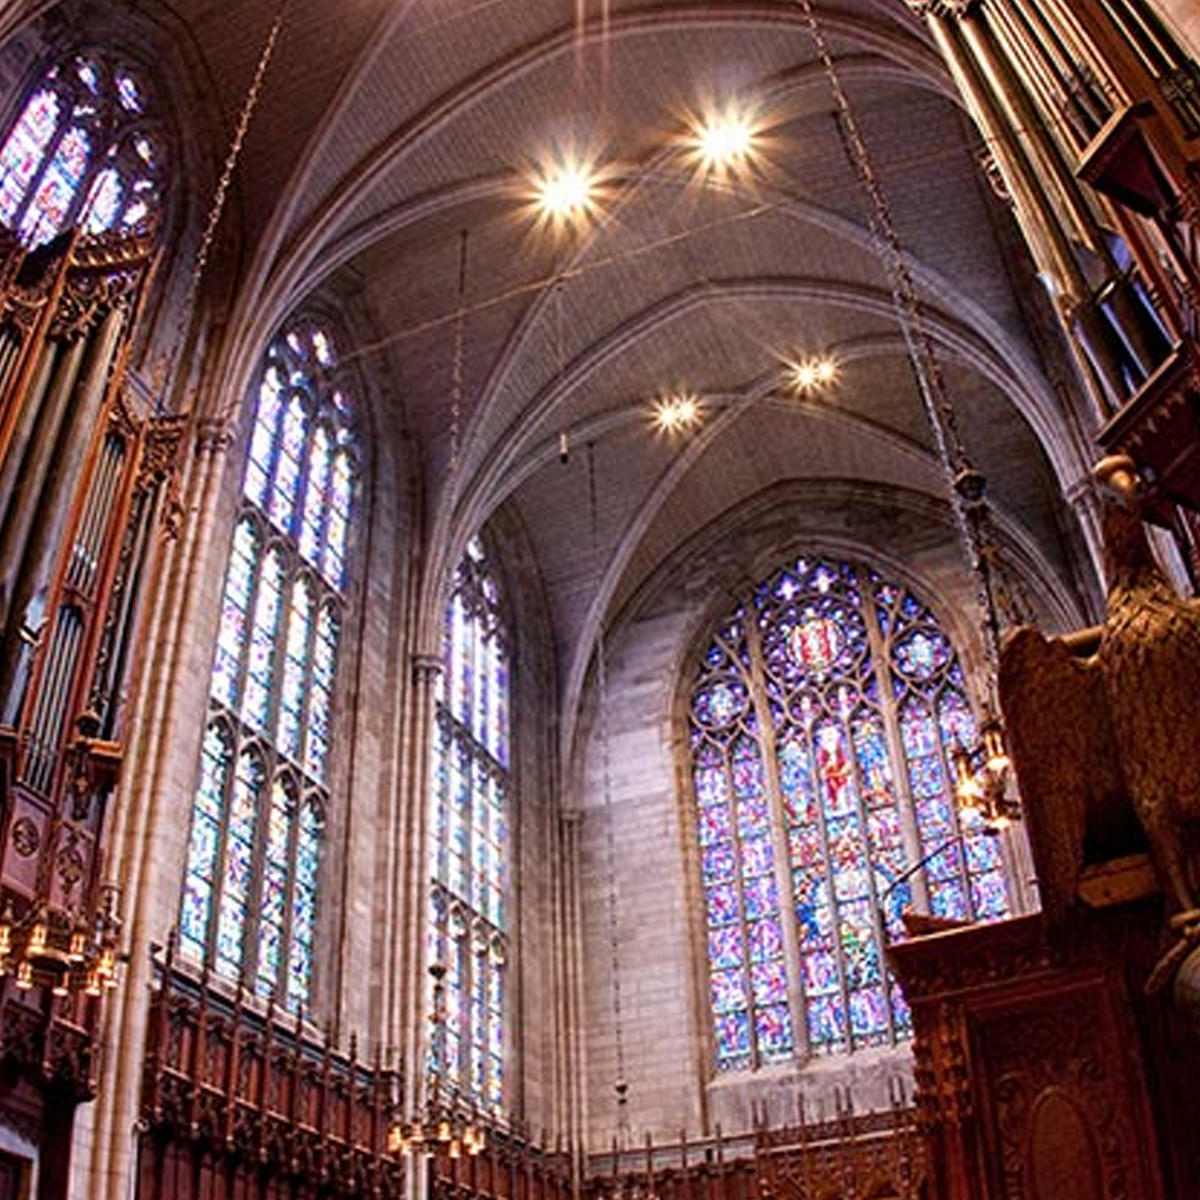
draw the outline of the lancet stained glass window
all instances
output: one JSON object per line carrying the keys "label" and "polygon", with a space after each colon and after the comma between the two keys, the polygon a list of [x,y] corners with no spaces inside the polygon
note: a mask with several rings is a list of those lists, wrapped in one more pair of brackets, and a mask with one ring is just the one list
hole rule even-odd
{"label": "lancet stained glass window", "polygon": [[432,1047],[433,1066],[443,1084],[486,1111],[499,1112],[503,1104],[506,964],[508,959],[507,896],[510,779],[509,648],[498,584],[480,539],[472,540],[459,566],[445,619],[443,673],[439,678],[430,835],[432,881],[429,932],[429,961],[445,966],[445,1045]]}
{"label": "lancet stained glass window", "polygon": [[720,1071],[751,1068],[810,1054],[825,1055],[893,1042],[911,1034],[911,1015],[883,960],[883,937],[902,937],[901,914],[907,905],[949,918],[999,918],[1010,912],[1000,842],[981,828],[961,834],[954,807],[950,756],[956,741],[974,741],[974,721],[958,656],[928,608],[908,590],[868,568],[823,557],[800,557],[780,568],[716,628],[693,683],[689,724],[701,875],[705,904],[716,1066]]}
{"label": "lancet stained glass window", "polygon": [[295,1011],[307,1004],[312,980],[318,877],[328,790],[332,695],[347,588],[347,543],[353,515],[357,461],[352,409],[330,334],[318,325],[297,320],[270,344],[258,383],[256,412],[225,584],[210,690],[210,712],[193,815],[180,927],[181,950]]}
{"label": "lancet stained glass window", "polygon": [[43,243],[76,224],[93,233],[109,229],[132,229],[150,224],[159,213],[162,172],[162,140],[144,79],[135,68],[97,49],[78,54],[49,70],[34,89],[0,150],[0,221],[30,246]]}

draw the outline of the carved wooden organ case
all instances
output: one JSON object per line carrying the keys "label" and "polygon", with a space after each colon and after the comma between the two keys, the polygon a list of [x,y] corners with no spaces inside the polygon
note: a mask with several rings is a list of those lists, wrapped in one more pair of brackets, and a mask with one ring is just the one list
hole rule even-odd
{"label": "carved wooden organ case", "polygon": [[133,392],[125,371],[152,267],[152,242],[139,234],[74,234],[28,252],[0,233],[0,1053],[30,1085],[54,1083],[78,1100],[93,1091],[92,1037],[99,995],[112,983],[119,924],[110,890],[103,884],[105,818],[122,759],[127,691],[138,648],[137,631],[161,527],[171,511],[169,469],[181,433],[179,418],[157,416]]}

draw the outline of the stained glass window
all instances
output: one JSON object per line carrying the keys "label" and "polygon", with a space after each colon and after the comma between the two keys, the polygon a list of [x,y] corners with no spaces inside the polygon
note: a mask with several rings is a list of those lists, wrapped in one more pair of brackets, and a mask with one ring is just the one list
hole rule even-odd
{"label": "stained glass window", "polygon": [[689,724],[701,881],[704,896],[715,1058],[718,1070],[748,1069],[807,1055],[825,1055],[894,1042],[911,1034],[910,1013],[884,962],[884,941],[902,938],[901,914],[908,905],[946,918],[991,919],[1008,915],[1009,900],[999,839],[981,828],[962,833],[952,803],[950,754],[957,740],[973,741],[974,720],[959,659],[928,607],[910,591],[868,568],[823,557],[801,557],[780,568],[715,629],[693,683]]}
{"label": "stained glass window", "polygon": [[445,968],[445,1045],[432,1047],[434,1067],[444,1084],[481,1109],[499,1113],[504,1098],[505,974],[508,955],[507,910],[508,827],[510,790],[509,649],[498,584],[480,539],[472,540],[458,569],[445,619],[443,672],[438,693],[430,842],[432,877],[429,932],[429,960]]}
{"label": "stained glass window", "polygon": [[313,954],[322,834],[329,798],[330,713],[346,589],[346,545],[353,514],[357,460],[351,408],[328,330],[304,321],[293,323],[270,344],[258,382],[254,423],[225,583],[210,688],[210,714],[194,808],[180,926],[181,950],[295,1011],[308,1003],[314,967]]}
{"label": "stained glass window", "polygon": [[43,244],[68,227],[80,225],[90,232],[144,226],[158,214],[161,182],[161,147],[144,81],[138,71],[98,50],[79,55],[50,69],[38,82],[0,149],[0,221],[29,245]]}

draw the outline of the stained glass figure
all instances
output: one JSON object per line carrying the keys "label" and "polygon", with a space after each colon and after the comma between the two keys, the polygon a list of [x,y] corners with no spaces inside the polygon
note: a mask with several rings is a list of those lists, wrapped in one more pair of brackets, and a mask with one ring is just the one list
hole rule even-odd
{"label": "stained glass figure", "polygon": [[1009,898],[1000,839],[959,830],[951,793],[950,751],[957,741],[973,741],[974,720],[955,650],[926,605],[906,588],[856,564],[810,555],[789,561],[755,589],[751,600],[720,621],[693,680],[689,726],[701,882],[705,903],[715,1062],[719,1071],[753,1068],[803,1055],[826,1055],[895,1042],[911,1033],[911,1014],[885,966],[884,943],[904,937],[901,915],[907,906],[958,919],[995,919],[1009,915]]}
{"label": "stained glass figure", "polygon": [[505,975],[508,952],[507,920],[508,810],[510,800],[509,645],[500,589],[481,540],[473,539],[458,568],[444,626],[444,671],[439,681],[429,846],[432,875],[429,945],[430,959],[446,966],[445,985],[446,1028],[443,1048],[435,1048],[434,1070],[445,1083],[482,1110],[498,1115],[504,1105]]}
{"label": "stained glass figure", "polygon": [[[256,390],[257,403],[225,585],[210,685],[210,713],[193,816],[180,926],[181,951],[295,1011],[310,1000],[323,824],[329,798],[327,774],[331,709],[345,597],[344,552],[352,517],[358,450],[346,390],[329,331],[300,319],[271,341]],[[333,457],[344,464],[341,475],[319,468]],[[332,532],[329,513],[340,512],[344,527]],[[135,107],[140,93],[129,91],[125,101]]]}
{"label": "stained glass figure", "polygon": [[39,80],[0,149],[0,221],[33,247],[76,225],[94,233],[107,230],[148,227],[158,216],[163,175],[163,154],[152,103],[142,73],[98,49],[53,67]]}

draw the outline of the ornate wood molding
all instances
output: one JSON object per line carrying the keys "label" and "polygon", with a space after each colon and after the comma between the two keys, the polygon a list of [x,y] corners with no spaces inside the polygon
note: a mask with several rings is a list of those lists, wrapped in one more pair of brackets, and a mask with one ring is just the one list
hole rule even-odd
{"label": "ornate wood molding", "polygon": [[241,1194],[249,1179],[331,1198],[396,1195],[400,1185],[400,1164],[385,1148],[400,1084],[396,1072],[376,1060],[372,1065],[359,1061],[353,1040],[348,1053],[335,1050],[329,1038],[320,1039],[300,1018],[261,1006],[239,990],[228,993],[207,976],[189,972],[169,959],[159,967],[159,982],[151,1003],[150,1035],[143,1083],[141,1195],[171,1194],[186,1200],[193,1194],[164,1184],[162,1179],[211,1179],[203,1193],[216,1200]]}

